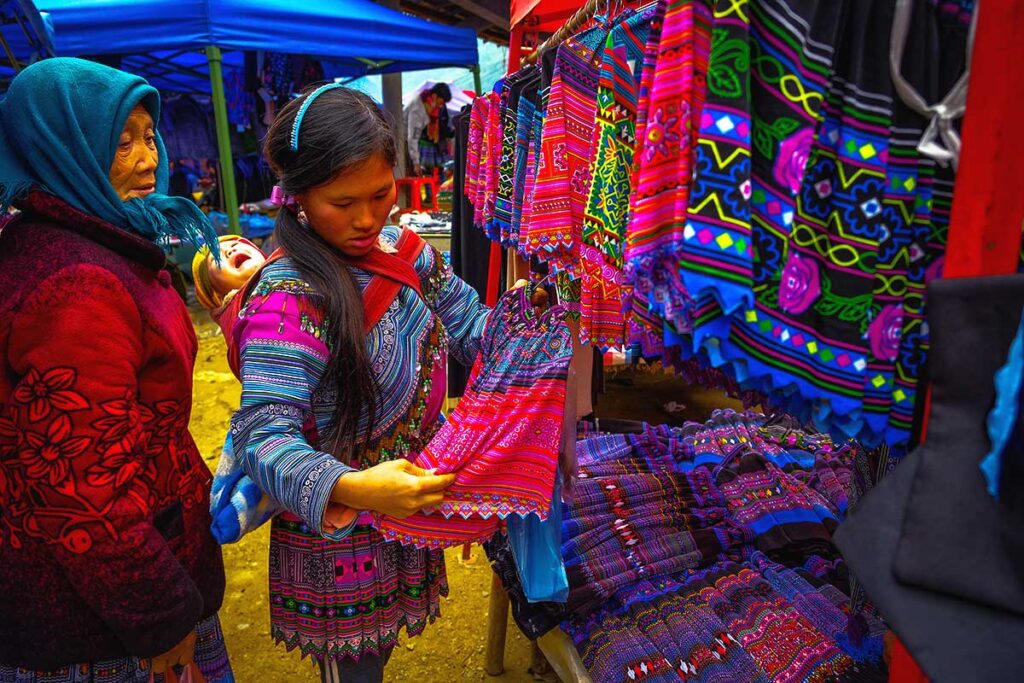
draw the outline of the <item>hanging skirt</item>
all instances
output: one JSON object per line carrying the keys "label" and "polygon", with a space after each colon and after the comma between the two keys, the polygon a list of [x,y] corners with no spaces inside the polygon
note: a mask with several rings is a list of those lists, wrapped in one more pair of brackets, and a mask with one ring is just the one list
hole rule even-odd
{"label": "hanging skirt", "polygon": [[[36,671],[0,664],[0,683],[151,683],[165,683],[164,674],[154,674],[151,680],[151,660],[134,657],[123,657],[115,659],[77,664],[46,672]],[[214,615],[196,625],[195,661],[207,683],[235,683],[218,617]]]}

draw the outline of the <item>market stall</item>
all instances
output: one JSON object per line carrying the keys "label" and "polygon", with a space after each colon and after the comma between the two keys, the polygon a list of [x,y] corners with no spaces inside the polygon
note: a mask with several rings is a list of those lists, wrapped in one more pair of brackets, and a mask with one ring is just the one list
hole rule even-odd
{"label": "market stall", "polygon": [[[749,566],[772,584],[788,571],[806,572],[817,560],[845,564],[831,537],[837,526],[854,573],[864,572],[864,585],[818,574],[845,614],[862,620],[858,639],[845,640],[819,623],[814,628],[856,664],[838,680],[878,680],[887,674],[871,640],[892,626],[934,680],[1008,680],[1012,649],[991,637],[1022,629],[1015,601],[1006,604],[1016,619],[984,612],[994,599],[957,583],[954,571],[932,572],[889,555],[892,546],[939,552],[901,535],[897,506],[923,457],[955,457],[940,445],[899,464],[923,437],[930,407],[930,377],[945,387],[941,413],[950,420],[951,401],[973,395],[947,371],[965,341],[949,332],[950,300],[965,301],[983,291],[1007,324],[998,330],[982,315],[959,313],[981,337],[1000,340],[980,375],[987,383],[1005,356],[1023,302],[1014,280],[957,282],[953,278],[1018,272],[1024,204],[1020,196],[1019,140],[1010,141],[1008,90],[997,82],[1000,66],[1022,58],[1008,31],[1021,11],[1003,3],[833,5],[815,12],[768,1],[731,3],[587,3],[571,15],[556,2],[513,3],[511,72],[467,112],[463,221],[491,239],[490,292],[506,286],[502,249],[519,255],[535,280],[556,279],[559,300],[577,308],[583,345],[605,349],[627,345],[700,385],[720,388],[758,409],[757,417],[724,413],[682,432],[642,424],[639,437],[580,433],[582,491],[565,498],[562,544],[570,600],[534,603],[520,584],[523,566],[499,546],[491,552],[520,628],[538,640],[562,674],[600,680],[702,680],[733,665],[732,680],[791,680],[759,658],[762,645],[789,661],[814,659],[787,629],[732,640],[733,630],[700,635],[702,589],[726,590],[715,559],[667,569],[654,538],[700,530],[674,517],[672,484],[660,484],[663,519],[648,518],[622,478],[665,472],[727,471],[739,445],[761,459],[731,483],[778,469],[808,484],[824,462],[846,484],[847,500],[830,502],[835,524],[818,519],[828,558],[785,544],[783,567]],[[981,473],[973,459],[962,468],[963,503],[997,527],[1013,522],[985,491]],[[779,607],[756,617],[727,596],[713,611],[740,630],[746,618],[767,623],[802,611]],[[488,671],[499,673],[506,603],[493,593]],[[763,445],[783,413],[797,417],[778,446],[811,457],[803,464],[775,462],[781,454]],[[895,639],[890,680],[924,680],[905,649]],[[776,519],[805,514],[787,495],[801,486],[775,481]],[[994,541],[976,571],[999,577],[1007,541]],[[977,638],[948,639],[954,613],[977,619]],[[726,518],[752,503],[759,495],[727,492]],[[769,525],[749,530],[759,551],[778,540]],[[991,404],[992,384],[983,384],[973,409],[983,416]],[[970,648],[985,649],[984,666],[958,667]],[[517,46],[554,33],[521,64]],[[838,464],[832,456],[850,447],[863,454]],[[918,505],[916,523],[942,526]],[[942,367],[927,370],[931,343]],[[974,572],[953,561],[962,584]],[[914,491],[935,490],[922,473]],[[598,602],[581,608],[575,590]],[[628,566],[644,577],[619,581]],[[884,550],[872,551],[872,523]],[[675,440],[670,460],[655,455]],[[848,510],[858,521],[842,529]],[[698,517],[699,504],[681,504]]]}

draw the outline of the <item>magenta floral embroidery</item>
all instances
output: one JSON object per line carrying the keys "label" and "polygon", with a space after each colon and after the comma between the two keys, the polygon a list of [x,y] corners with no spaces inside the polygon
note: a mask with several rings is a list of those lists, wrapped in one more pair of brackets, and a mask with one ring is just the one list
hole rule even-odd
{"label": "magenta floral embroidery", "polygon": [[678,116],[673,116],[670,112],[666,113],[665,109],[659,107],[647,123],[646,134],[646,145],[644,153],[648,162],[659,156],[668,156],[670,152],[670,146],[678,146],[679,135],[676,129],[679,120]]}
{"label": "magenta floral embroidery", "polygon": [[805,128],[797,131],[780,143],[779,150],[773,169],[774,179],[783,187],[789,188],[794,194],[799,191],[813,140],[814,134],[812,128]]}
{"label": "magenta floral embroidery", "polygon": [[902,330],[903,308],[896,304],[889,304],[882,309],[868,327],[868,337],[873,355],[879,360],[894,361],[898,355]]}
{"label": "magenta floral embroidery", "polygon": [[816,261],[810,258],[802,256],[792,250],[783,269],[778,298],[780,309],[792,314],[800,314],[807,310],[817,299],[821,294],[819,267]]}

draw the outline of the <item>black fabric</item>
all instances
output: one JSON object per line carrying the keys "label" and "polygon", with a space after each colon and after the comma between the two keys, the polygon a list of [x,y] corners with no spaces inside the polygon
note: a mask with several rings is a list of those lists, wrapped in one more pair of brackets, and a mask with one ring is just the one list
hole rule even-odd
{"label": "black fabric", "polygon": [[928,455],[922,447],[913,452],[890,474],[881,481],[850,514],[838,530],[834,539],[853,573],[900,639],[934,683],[1007,683],[1020,680],[1020,643],[1024,642],[1024,621],[1008,612],[903,584],[894,579],[892,567],[898,545],[905,501],[910,494],[919,462]]}
{"label": "black fabric", "polygon": [[857,505],[837,532],[834,540],[870,597],[932,681],[991,682],[1020,680],[1020,643],[1024,641],[1024,585],[1020,573],[1022,559],[1005,537],[1008,532],[1018,539],[1022,530],[988,494],[978,464],[990,448],[984,423],[994,397],[993,375],[1004,362],[1024,304],[1024,275],[934,281],[928,291],[933,395],[926,443],[916,450]]}
{"label": "black fabric", "polygon": [[979,464],[990,448],[985,422],[994,402],[994,373],[1004,364],[1024,306],[1024,276],[938,280],[929,289],[929,321],[932,337],[932,405],[926,442],[927,456],[919,468],[908,503],[894,569],[898,580],[1016,612],[1024,617],[1024,584],[1020,574],[1023,558],[1012,556],[1000,533],[1006,513],[988,493]]}
{"label": "black fabric", "polygon": [[521,97],[525,96],[536,105],[539,100],[539,87],[541,80],[541,75],[537,66],[529,65],[509,78],[510,85],[507,109],[513,114],[513,118],[518,115],[519,101]]}
{"label": "black fabric", "polygon": [[[471,106],[467,105],[455,119],[455,147],[454,158],[455,162],[452,203],[452,219],[450,256],[454,273],[474,288],[483,300],[487,289],[490,243],[483,231],[473,226],[473,208],[465,194],[466,158]],[[468,380],[469,368],[450,357],[448,367],[448,396],[461,398]]]}
{"label": "black fabric", "polygon": [[557,53],[557,49],[553,48],[544,52],[540,57],[541,71],[541,84],[542,98],[546,103],[546,97],[551,85]]}

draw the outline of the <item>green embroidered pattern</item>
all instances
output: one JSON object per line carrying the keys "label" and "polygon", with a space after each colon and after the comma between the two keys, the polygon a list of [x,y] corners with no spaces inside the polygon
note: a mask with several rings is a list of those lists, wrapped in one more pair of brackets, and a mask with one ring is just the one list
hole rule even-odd
{"label": "green embroidered pattern", "polygon": [[715,29],[712,33],[712,43],[707,76],[707,87],[714,95],[725,98],[748,97],[749,88],[750,49],[749,43],[738,38],[730,38],[728,29]]}

